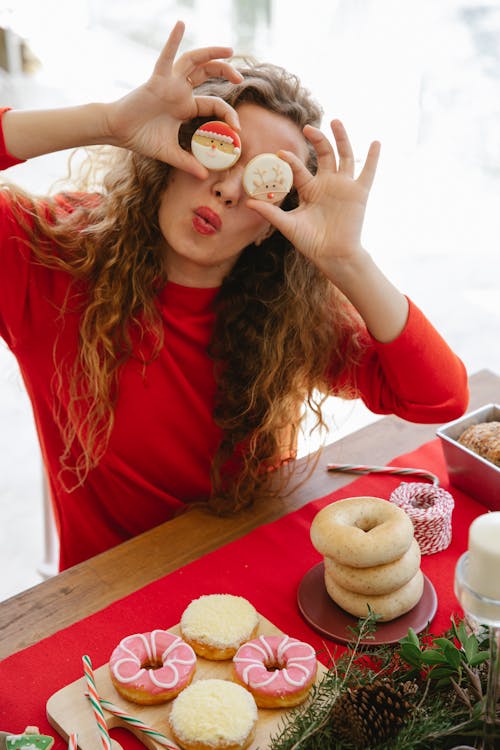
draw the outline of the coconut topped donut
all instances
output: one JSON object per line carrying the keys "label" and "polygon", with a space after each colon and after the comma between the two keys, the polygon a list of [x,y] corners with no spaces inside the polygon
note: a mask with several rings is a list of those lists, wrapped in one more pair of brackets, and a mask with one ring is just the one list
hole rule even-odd
{"label": "coconut topped donut", "polygon": [[192,601],[185,610],[181,618],[180,625],[182,636],[191,646],[197,654],[208,659],[220,660],[232,658],[242,643],[253,638],[257,631],[259,619],[255,608],[243,597],[227,594],[213,594],[202,596]]}
{"label": "coconut topped donut", "polygon": [[172,732],[176,741],[184,748],[195,750],[237,750],[248,747],[254,736],[257,719],[257,707],[253,697],[247,690],[234,682],[217,679],[206,679],[197,681],[183,691],[174,701],[169,719]]}
{"label": "coconut topped donut", "polygon": [[386,564],[398,559],[409,549],[414,535],[414,528],[411,520],[405,511],[386,500],[374,497],[354,497],[334,502],[322,509],[314,518],[310,531],[312,544],[322,555],[332,558],[342,564],[357,568],[367,567]]}

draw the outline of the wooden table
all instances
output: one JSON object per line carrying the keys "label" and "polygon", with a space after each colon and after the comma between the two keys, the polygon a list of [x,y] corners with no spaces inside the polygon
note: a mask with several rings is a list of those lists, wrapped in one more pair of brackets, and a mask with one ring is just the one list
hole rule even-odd
{"label": "wooden table", "polygon": [[[199,510],[193,510],[106,552],[80,564],[20,594],[0,603],[0,659],[5,657],[103,608],[113,602],[223,545],[242,536],[258,526],[276,519],[314,499],[322,497],[353,480],[353,475],[328,473],[325,468],[328,462],[385,464],[395,456],[415,449],[435,436],[437,425],[419,425],[391,416],[382,419],[326,447],[322,453],[312,475],[285,500],[270,504],[256,502],[253,508],[233,518],[217,518]],[[469,410],[500,400],[500,377],[484,369],[470,378],[471,396]],[[306,459],[300,459],[297,463],[301,469],[306,465]]]}

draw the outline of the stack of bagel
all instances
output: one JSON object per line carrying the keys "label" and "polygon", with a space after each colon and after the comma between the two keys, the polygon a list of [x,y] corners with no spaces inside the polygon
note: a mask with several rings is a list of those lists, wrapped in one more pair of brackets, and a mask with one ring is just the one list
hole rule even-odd
{"label": "stack of bagel", "polygon": [[337,501],[323,508],[314,518],[310,531],[312,544],[324,557],[325,575],[325,585],[330,598],[344,610],[357,617],[367,617],[370,609],[379,616],[380,621],[390,621],[406,613],[418,603],[423,593],[424,579],[420,567],[421,554],[419,546],[414,537],[413,523],[405,511],[386,500],[374,497],[356,497]]}

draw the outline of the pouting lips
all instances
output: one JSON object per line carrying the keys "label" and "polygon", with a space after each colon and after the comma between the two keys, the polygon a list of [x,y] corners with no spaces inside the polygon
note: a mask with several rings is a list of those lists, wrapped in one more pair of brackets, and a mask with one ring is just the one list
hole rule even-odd
{"label": "pouting lips", "polygon": [[221,229],[222,225],[222,221],[219,215],[208,207],[204,206],[199,206],[201,207],[196,208],[194,212],[196,216],[202,219],[213,231],[217,231]]}

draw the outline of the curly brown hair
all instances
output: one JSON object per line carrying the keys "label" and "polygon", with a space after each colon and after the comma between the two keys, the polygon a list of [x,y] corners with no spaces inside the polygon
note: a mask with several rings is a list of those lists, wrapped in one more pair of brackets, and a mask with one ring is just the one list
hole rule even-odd
{"label": "curly brown hair", "polygon": [[[212,495],[206,502],[218,512],[230,512],[249,505],[256,494],[281,495],[293,471],[296,442],[305,404],[310,405],[318,425],[323,425],[322,404],[328,393],[329,382],[360,355],[355,312],[332,283],[276,230],[256,251],[253,244],[244,249],[216,297],[216,320],[209,352],[214,361],[217,392],[214,419],[224,435],[215,454],[212,469]],[[121,367],[130,356],[140,357],[145,365],[159,353],[163,343],[162,325],[156,305],[157,293],[168,282],[164,261],[164,242],[158,222],[159,205],[169,177],[169,165],[131,152],[115,149],[115,158],[98,193],[64,197],[75,204],[73,212],[60,212],[56,197],[42,203],[18,191],[32,251],[43,265],[67,271],[83,289],[78,359],[65,371],[58,365],[59,388],[65,379],[71,389],[68,414],[58,416],[66,449],[61,458],[62,469],[71,469],[80,485],[105,452],[113,427],[115,405]],[[246,62],[238,67],[244,78],[238,85],[212,78],[197,88],[197,94],[220,96],[234,107],[248,101],[287,117],[301,129],[308,123],[319,127],[321,110],[296,77],[276,66]],[[183,148],[189,148],[192,133],[203,119],[183,124],[178,137]],[[281,205],[284,210],[292,210],[299,201],[293,190]],[[76,466],[68,466],[74,445],[82,446]],[[132,331],[140,332],[140,352],[132,343]],[[309,170],[316,171],[314,150],[309,148]],[[281,467],[281,472],[268,472],[269,467]]]}

